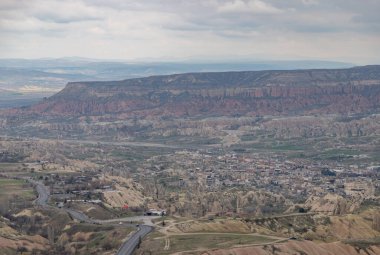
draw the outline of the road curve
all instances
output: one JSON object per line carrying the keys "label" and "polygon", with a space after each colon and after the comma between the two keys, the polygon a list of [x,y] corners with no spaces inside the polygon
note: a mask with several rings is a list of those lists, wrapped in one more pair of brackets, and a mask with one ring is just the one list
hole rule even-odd
{"label": "road curve", "polygon": [[[138,246],[142,239],[148,234],[153,231],[154,227],[147,225],[140,225],[135,233],[126,241],[125,241],[115,255],[131,255]],[[122,220],[123,221],[134,221],[137,217],[124,218],[120,219],[115,219],[107,221],[90,219],[88,216],[81,212],[79,212],[69,208],[61,208],[64,210],[74,219],[81,221],[79,222],[84,222],[94,224],[94,223],[101,224],[110,224],[114,222]],[[49,200],[50,194],[49,190],[43,183],[27,178],[27,180],[34,185],[38,194],[38,198],[34,201],[38,206],[42,206],[43,208],[52,207],[47,204],[48,200]],[[126,226],[135,226],[132,224],[126,224]]]}
{"label": "road curve", "polygon": [[105,224],[108,223],[127,222],[143,222],[143,225],[151,226],[155,226],[154,225],[152,222],[153,219],[158,219],[162,217],[163,216],[134,216],[132,217],[127,217],[114,219],[104,220],[96,220],[97,223]]}
{"label": "road curve", "polygon": [[34,185],[38,194],[38,196],[36,200],[33,202],[37,205],[46,208],[44,207],[48,207],[47,203],[49,199],[50,195],[49,189],[41,182],[37,181],[32,180],[34,179],[28,178],[21,178],[25,180],[26,180]]}
{"label": "road curve", "polygon": [[[84,222],[94,224],[95,222],[95,221],[91,219],[85,214],[81,212],[73,210],[74,209],[66,208],[62,208],[62,210],[66,211],[72,218],[77,220],[81,222]],[[100,222],[99,224],[101,224]]]}
{"label": "road curve", "polygon": [[138,228],[138,231],[136,232],[125,242],[123,244],[117,252],[116,255],[132,255],[135,249],[138,248],[139,245],[142,239],[148,234],[153,231],[153,227],[152,226],[142,225]]}

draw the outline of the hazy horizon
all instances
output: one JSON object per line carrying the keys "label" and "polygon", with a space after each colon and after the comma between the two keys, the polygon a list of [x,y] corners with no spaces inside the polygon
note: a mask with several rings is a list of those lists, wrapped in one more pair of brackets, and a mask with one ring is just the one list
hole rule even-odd
{"label": "hazy horizon", "polygon": [[380,63],[380,40],[378,11],[380,7],[380,2],[368,0],[359,2],[352,0],[347,1],[299,0],[283,1],[265,0],[234,0],[178,1],[166,0],[159,3],[149,0],[139,2],[115,0],[110,1],[100,0],[93,1],[88,0],[68,1],[47,0],[17,1],[5,0],[0,2],[0,54],[2,58],[23,58],[27,59],[54,58],[73,56],[95,59],[133,61],[173,61],[202,60],[206,61],[249,60],[261,61],[308,60],[329,60],[360,65]]}

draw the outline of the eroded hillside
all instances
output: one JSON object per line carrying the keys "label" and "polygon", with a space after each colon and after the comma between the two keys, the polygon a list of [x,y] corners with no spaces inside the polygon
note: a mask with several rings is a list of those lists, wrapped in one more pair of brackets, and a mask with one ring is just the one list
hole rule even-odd
{"label": "eroded hillside", "polygon": [[318,113],[332,113],[347,114],[373,111],[378,110],[380,98],[380,66],[368,66],[357,68],[334,70],[269,71],[249,72],[200,73],[157,76],[113,82],[95,82],[69,83],[64,90],[50,98],[24,111],[41,114],[74,116],[81,115],[91,115],[114,114],[121,120],[133,116],[143,117],[156,116],[188,117],[201,116],[224,116],[245,115],[249,116],[264,115],[286,115]]}

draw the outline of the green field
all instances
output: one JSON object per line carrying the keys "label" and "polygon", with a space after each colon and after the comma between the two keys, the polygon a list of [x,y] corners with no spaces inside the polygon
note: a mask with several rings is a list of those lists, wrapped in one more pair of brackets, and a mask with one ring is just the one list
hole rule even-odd
{"label": "green field", "polygon": [[27,200],[36,198],[32,187],[24,180],[19,180],[0,178],[0,200],[10,199],[15,196],[22,198]]}
{"label": "green field", "polygon": [[3,173],[8,173],[19,172],[19,171],[23,170],[23,165],[20,163],[0,163],[0,172]]}

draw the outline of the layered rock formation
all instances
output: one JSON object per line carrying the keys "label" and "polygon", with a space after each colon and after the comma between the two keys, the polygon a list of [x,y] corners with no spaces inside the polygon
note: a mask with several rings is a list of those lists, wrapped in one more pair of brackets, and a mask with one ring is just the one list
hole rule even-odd
{"label": "layered rock formation", "polygon": [[348,114],[379,111],[380,107],[380,66],[368,66],[347,69],[331,70],[268,71],[245,72],[204,73],[184,74],[143,78],[112,82],[91,82],[69,83],[63,91],[29,108],[12,111],[19,113],[33,113],[47,115],[73,116],[88,115],[92,116],[110,114],[120,119],[126,119],[132,117],[166,116],[171,117],[218,116],[234,116],[239,115],[254,116],[269,115],[282,116],[302,114]]}
{"label": "layered rock formation", "polygon": [[270,71],[208,73],[200,73],[169,75],[108,82],[84,82],[70,83],[59,93],[32,106],[0,112],[0,129],[11,135],[40,135],[61,136],[158,137],[183,136],[222,137],[226,135],[226,130],[237,130],[236,135],[231,131],[230,136],[249,134],[257,137],[263,135],[284,139],[312,137],[333,137],[370,136],[379,134],[380,92],[380,66],[366,66],[347,69],[322,70]]}

